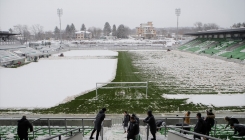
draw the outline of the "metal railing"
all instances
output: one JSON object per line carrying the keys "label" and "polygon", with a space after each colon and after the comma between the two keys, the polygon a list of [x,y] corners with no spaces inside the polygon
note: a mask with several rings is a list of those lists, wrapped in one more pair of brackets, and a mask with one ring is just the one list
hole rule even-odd
{"label": "metal railing", "polygon": [[[196,117],[189,117],[183,116],[181,117],[170,117],[156,118],[156,120],[165,120],[166,125],[165,123],[165,125],[161,127],[157,127],[158,129],[162,128],[166,128],[164,130],[164,134],[166,138],[167,132],[167,128],[177,128],[177,129],[181,128],[180,130],[182,131],[184,127],[185,128],[189,128],[192,126],[184,126],[184,118],[197,119]],[[169,119],[180,119],[182,120],[181,124],[183,125],[180,126],[167,126],[167,120]],[[147,133],[146,131],[147,140],[148,140],[149,136],[149,127],[148,123],[146,129]],[[215,121],[214,128],[214,135],[216,135],[217,123],[216,119]],[[192,132],[190,131],[185,130],[185,131],[182,132],[188,131],[186,132]],[[217,140],[219,140],[218,138]]]}
{"label": "metal railing", "polygon": [[[184,132],[190,134],[191,134],[205,138],[207,138],[211,140],[222,140],[217,138],[216,138],[205,135],[198,133],[185,130],[177,128],[174,128],[175,130]],[[171,128],[171,127],[170,126],[170,128]]]}
{"label": "metal railing", "polygon": [[[211,140],[220,140],[220,139],[212,137],[202,134],[186,130],[182,129],[185,128],[190,128],[190,126],[165,126],[167,125],[161,127],[157,127],[158,129],[163,128],[165,128],[165,137],[166,135],[166,130],[167,128],[171,128],[181,132],[185,132],[187,134],[191,134],[202,137],[207,138]],[[147,128],[147,138],[145,139],[149,140],[149,126],[148,124],[146,130]]]}
{"label": "metal railing", "polygon": [[[50,140],[54,138],[58,137],[59,140],[61,140],[61,136],[66,134],[69,133],[70,133],[70,137],[73,136],[73,132],[78,130],[78,134],[79,133],[81,132],[81,128],[75,128],[77,129],[73,129],[69,131],[66,131],[66,132],[50,137],[43,140]],[[82,131],[84,131],[83,129]],[[103,139],[103,138],[102,137],[102,139]]]}
{"label": "metal railing", "polygon": [[[31,122],[33,124],[35,122],[43,120],[47,120],[48,126],[47,125],[49,132],[50,137],[51,135],[51,128],[52,130],[50,123],[51,120],[64,120],[65,124],[65,128],[62,129],[65,129],[68,133],[67,128],[68,130],[67,125],[67,120],[81,120],[81,127],[80,129],[79,127],[79,132],[81,128],[82,129],[82,134],[84,137],[84,130],[87,129],[93,129],[91,128],[85,128],[84,125],[84,120],[90,120],[92,121],[96,119],[94,118],[69,118],[71,117],[64,118],[58,117],[56,118],[39,118]],[[36,130],[33,130],[33,132],[29,132],[33,134],[33,137],[35,137],[35,132],[36,132],[44,128],[40,128]],[[103,124],[102,126],[102,130],[101,128],[100,134],[102,138],[102,140],[103,140]],[[58,134],[60,135],[64,134],[62,133],[63,134]],[[106,120],[108,120],[107,118]]]}

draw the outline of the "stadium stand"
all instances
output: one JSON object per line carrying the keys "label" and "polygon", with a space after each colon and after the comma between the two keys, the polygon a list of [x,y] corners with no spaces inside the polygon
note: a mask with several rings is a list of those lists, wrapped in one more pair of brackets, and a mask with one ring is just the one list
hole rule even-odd
{"label": "stadium stand", "polygon": [[29,47],[25,47],[27,48],[21,48],[20,47],[19,52],[23,52],[21,53],[26,55],[24,56],[39,56],[43,55],[43,53],[39,51]]}
{"label": "stadium stand", "polygon": [[[47,139],[58,135],[62,135],[62,138],[68,138],[77,134],[78,134],[78,129],[81,129],[80,134],[82,133],[81,137],[88,138],[93,128],[93,122],[94,118],[71,118],[73,117],[65,118],[56,118],[50,117],[52,118],[41,118],[33,120],[32,123],[34,127],[34,131],[29,133],[29,139]],[[183,117],[163,117],[161,118],[156,118],[156,120],[163,120],[164,124],[157,128],[161,129],[157,133],[157,137],[162,137],[166,138],[171,132],[173,132],[181,137],[186,137],[190,139],[193,139],[193,134],[187,134],[185,135],[179,132],[182,126],[176,126],[175,123],[183,123]],[[215,124],[212,128],[210,135],[212,137],[221,140],[245,140],[245,137],[240,137],[234,134],[234,130],[230,128],[225,128],[226,125],[224,121],[223,117],[221,118],[216,118]],[[16,127],[17,120],[16,118],[12,118],[8,120],[5,118],[0,119],[0,140],[18,140],[17,131],[17,125]],[[113,129],[119,127],[124,128],[121,127],[122,123],[122,118],[114,118],[110,119],[106,119],[104,122],[103,127],[106,131],[102,131],[101,137],[103,137],[103,133],[108,132],[106,130],[109,126]],[[143,118],[140,118],[140,133],[139,140],[146,140],[149,135],[149,127],[142,122]],[[193,133],[196,122],[196,117],[190,117],[191,119],[190,130]],[[63,134],[72,130],[76,130],[72,133],[66,134]],[[238,118],[240,122],[244,122],[244,118]],[[173,140],[173,139],[166,139],[168,140]],[[174,140],[178,140],[179,139],[174,139]],[[113,135],[117,135],[116,133]]]}
{"label": "stadium stand", "polygon": [[25,58],[23,58],[9,51],[0,50],[0,65],[4,65],[2,66],[6,65],[4,66],[9,65],[16,64],[20,62],[23,63],[25,62]]}
{"label": "stadium stand", "polygon": [[237,28],[239,29],[219,30],[215,30],[202,32],[190,33],[184,34],[187,35],[196,36],[197,38],[185,44],[181,45],[178,49],[180,50],[192,52],[202,54],[200,53],[206,54],[220,56],[225,57],[231,59],[237,59],[244,60],[245,58],[245,52],[241,51],[244,49],[245,45],[245,28]]}

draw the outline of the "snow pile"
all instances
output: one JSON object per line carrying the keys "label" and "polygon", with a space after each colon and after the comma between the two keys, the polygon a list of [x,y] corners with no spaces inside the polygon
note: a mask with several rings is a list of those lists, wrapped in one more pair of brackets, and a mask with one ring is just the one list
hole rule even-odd
{"label": "snow pile", "polygon": [[209,105],[213,105],[217,107],[228,106],[245,106],[245,94],[226,94],[208,95],[194,95],[176,94],[178,95],[163,94],[164,99],[165,98],[172,99],[181,99],[188,98],[187,102],[189,103],[192,102],[195,104],[201,103],[202,104]]}
{"label": "snow pile", "polygon": [[[110,82],[115,78],[116,72],[117,63],[117,59],[62,59],[56,60],[42,59],[35,63],[31,63],[27,65],[15,69],[7,68],[0,69],[0,108],[26,108],[45,107],[49,107],[54,106],[62,102],[66,102],[72,100],[77,96],[85,93],[89,91],[94,90],[97,82]],[[94,51],[96,56],[98,52]],[[88,52],[92,54],[91,50]],[[112,53],[108,51],[109,55]]]}

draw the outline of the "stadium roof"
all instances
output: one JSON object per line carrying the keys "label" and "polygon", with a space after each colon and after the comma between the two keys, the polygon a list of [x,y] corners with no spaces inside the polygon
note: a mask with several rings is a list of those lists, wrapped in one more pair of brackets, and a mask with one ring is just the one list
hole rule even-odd
{"label": "stadium roof", "polygon": [[226,34],[230,33],[234,34],[241,33],[245,33],[245,28],[238,28],[234,29],[229,29],[215,30],[201,31],[193,33],[186,33],[183,35],[191,35],[195,36],[200,35],[204,35],[219,34]]}
{"label": "stadium roof", "polygon": [[20,34],[14,33],[10,33],[7,31],[0,31],[0,36],[9,36],[14,35],[18,35]]}

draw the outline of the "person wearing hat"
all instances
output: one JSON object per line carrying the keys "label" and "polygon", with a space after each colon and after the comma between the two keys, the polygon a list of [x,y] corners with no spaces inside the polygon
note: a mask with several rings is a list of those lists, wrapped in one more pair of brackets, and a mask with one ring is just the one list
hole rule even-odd
{"label": "person wearing hat", "polygon": [[26,116],[23,116],[21,120],[18,121],[17,133],[20,139],[21,140],[28,140],[28,130],[29,128],[31,133],[33,131],[33,127],[31,123],[26,119]]}
{"label": "person wearing hat", "polygon": [[240,124],[233,124],[229,125],[233,128],[234,128],[234,135],[238,134],[236,133],[238,132],[239,133],[238,136],[245,136],[245,126]]}
{"label": "person wearing hat", "polygon": [[228,122],[228,123],[225,128],[225,129],[230,125],[235,124],[239,124],[239,122],[236,118],[232,118],[227,116],[223,119],[226,119],[224,120]]}
{"label": "person wearing hat", "polygon": [[95,119],[94,124],[94,128],[91,134],[90,139],[95,139],[92,137],[95,131],[97,131],[96,134],[96,140],[98,140],[99,133],[101,130],[101,126],[103,121],[105,117],[106,108],[102,108],[102,110],[100,110]]}
{"label": "person wearing hat", "polygon": [[148,125],[150,126],[150,131],[153,137],[151,140],[156,140],[156,122],[154,117],[152,113],[153,112],[149,110],[147,113],[148,117],[144,120],[142,121],[149,124]]}

